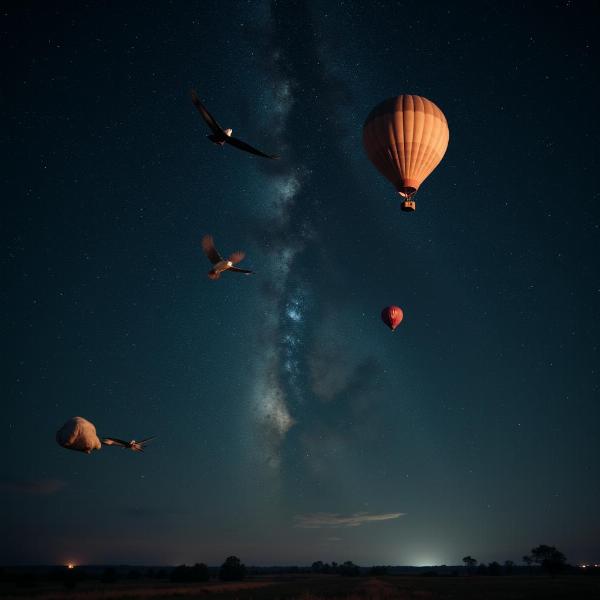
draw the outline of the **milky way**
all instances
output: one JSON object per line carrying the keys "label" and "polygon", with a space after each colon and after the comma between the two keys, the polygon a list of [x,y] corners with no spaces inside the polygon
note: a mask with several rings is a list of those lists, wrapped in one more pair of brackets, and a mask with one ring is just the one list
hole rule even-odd
{"label": "milky way", "polygon": [[[2,237],[5,396],[0,453],[9,458],[0,469],[1,563],[219,563],[233,553],[249,564],[352,560],[362,564],[458,563],[468,553],[483,561],[517,560],[540,542],[556,545],[572,561],[598,561],[597,508],[600,493],[598,371],[599,156],[597,6],[568,2],[541,7],[489,4],[442,7],[419,2],[213,2],[140,5],[17,6],[2,13],[2,37],[7,56],[2,101],[6,169]],[[367,160],[361,144],[362,123],[376,103],[405,92],[434,100],[448,118],[451,140],[446,157],[418,191],[416,214],[403,214],[395,191]],[[117,435],[158,435],[146,452],[73,456],[53,442],[56,428],[76,414]],[[193,87],[223,127],[281,160],[268,160],[211,144],[188,94]],[[245,265],[256,274],[210,281],[199,240],[212,233],[219,248],[246,251]],[[405,318],[394,334],[379,319],[383,305],[402,306]]]}

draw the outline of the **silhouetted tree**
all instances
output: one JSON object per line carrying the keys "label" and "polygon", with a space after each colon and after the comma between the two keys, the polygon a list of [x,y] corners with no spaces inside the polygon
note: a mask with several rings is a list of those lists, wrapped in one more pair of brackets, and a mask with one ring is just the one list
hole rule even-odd
{"label": "silhouetted tree", "polygon": [[246,574],[246,567],[241,563],[240,559],[234,556],[229,556],[221,567],[219,573],[219,578],[224,581],[239,581],[244,579]]}
{"label": "silhouetted tree", "polygon": [[497,576],[501,574],[501,567],[499,563],[495,561],[489,563],[487,570],[488,574],[492,576]]}
{"label": "silhouetted tree", "polygon": [[504,571],[506,575],[510,575],[513,573],[514,567],[514,562],[511,560],[506,560],[504,563]]}
{"label": "silhouetted tree", "polygon": [[476,570],[476,574],[479,575],[487,575],[488,573],[488,568],[484,563],[480,563],[477,567]]}
{"label": "silhouetted tree", "polygon": [[321,573],[323,569],[323,562],[321,561],[316,561],[312,563],[311,570],[316,573]]}
{"label": "silhouetted tree", "polygon": [[357,576],[360,572],[360,568],[351,561],[345,561],[338,569],[340,574],[344,576]]}
{"label": "silhouetted tree", "polygon": [[203,563],[197,563],[192,567],[190,569],[190,580],[198,582],[203,581],[208,581],[210,577],[209,569],[207,565]]}
{"label": "silhouetted tree", "polygon": [[469,573],[471,573],[478,561],[469,555],[465,556],[462,560],[465,564]]}
{"label": "silhouetted tree", "polygon": [[172,570],[170,576],[170,580],[174,582],[181,582],[185,581],[187,567],[184,565],[179,565]]}
{"label": "silhouetted tree", "polygon": [[527,565],[529,574],[531,574],[532,570],[531,567],[533,562],[533,558],[529,555],[524,555],[522,558],[523,562]]}
{"label": "silhouetted tree", "polygon": [[377,565],[376,566],[372,566],[370,570],[370,575],[376,576],[377,575],[384,575],[388,574],[389,570],[387,566]]}
{"label": "silhouetted tree", "polygon": [[553,575],[564,569],[566,562],[566,558],[564,554],[559,551],[554,547],[546,545],[541,545],[531,550],[533,561],[540,565],[543,570],[552,575]]}

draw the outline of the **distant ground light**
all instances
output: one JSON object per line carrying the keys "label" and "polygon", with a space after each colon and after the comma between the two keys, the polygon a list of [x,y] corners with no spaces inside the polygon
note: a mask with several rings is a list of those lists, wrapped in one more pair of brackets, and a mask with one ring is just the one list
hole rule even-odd
{"label": "distant ground light", "polygon": [[416,567],[427,567],[444,564],[436,558],[430,557],[420,557],[408,563]]}

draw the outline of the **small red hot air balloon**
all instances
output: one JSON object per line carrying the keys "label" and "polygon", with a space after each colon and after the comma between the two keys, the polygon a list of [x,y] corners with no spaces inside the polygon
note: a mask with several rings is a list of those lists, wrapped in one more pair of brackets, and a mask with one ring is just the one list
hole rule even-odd
{"label": "small red hot air balloon", "polygon": [[392,305],[387,307],[382,310],[381,317],[383,322],[393,331],[397,328],[403,319],[403,312],[401,308],[397,306]]}

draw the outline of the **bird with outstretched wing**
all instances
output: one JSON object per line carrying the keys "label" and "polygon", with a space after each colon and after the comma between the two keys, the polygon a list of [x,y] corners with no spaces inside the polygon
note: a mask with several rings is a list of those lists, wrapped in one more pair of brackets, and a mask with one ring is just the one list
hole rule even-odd
{"label": "bird with outstretched wing", "polygon": [[234,266],[245,258],[245,253],[241,251],[234,252],[226,261],[217,250],[212,236],[207,234],[202,238],[202,248],[207,257],[213,265],[212,269],[208,273],[208,277],[213,280],[219,279],[221,274],[226,271],[231,271],[246,274],[252,274],[253,272],[249,270],[239,268]]}
{"label": "bird with outstretched wing", "polygon": [[246,152],[269,159],[278,159],[279,155],[269,155],[257,149],[243,141],[232,136],[232,129],[223,129],[209,112],[200,100],[194,89],[191,93],[193,103],[200,114],[213,133],[207,136],[213,143],[222,146],[226,143]]}
{"label": "bird with outstretched wing", "polygon": [[126,449],[129,449],[135,452],[143,452],[145,446],[152,440],[157,436],[152,436],[139,441],[133,440],[127,441],[112,437],[103,438],[101,441],[103,445],[113,446],[113,445],[122,447]]}

